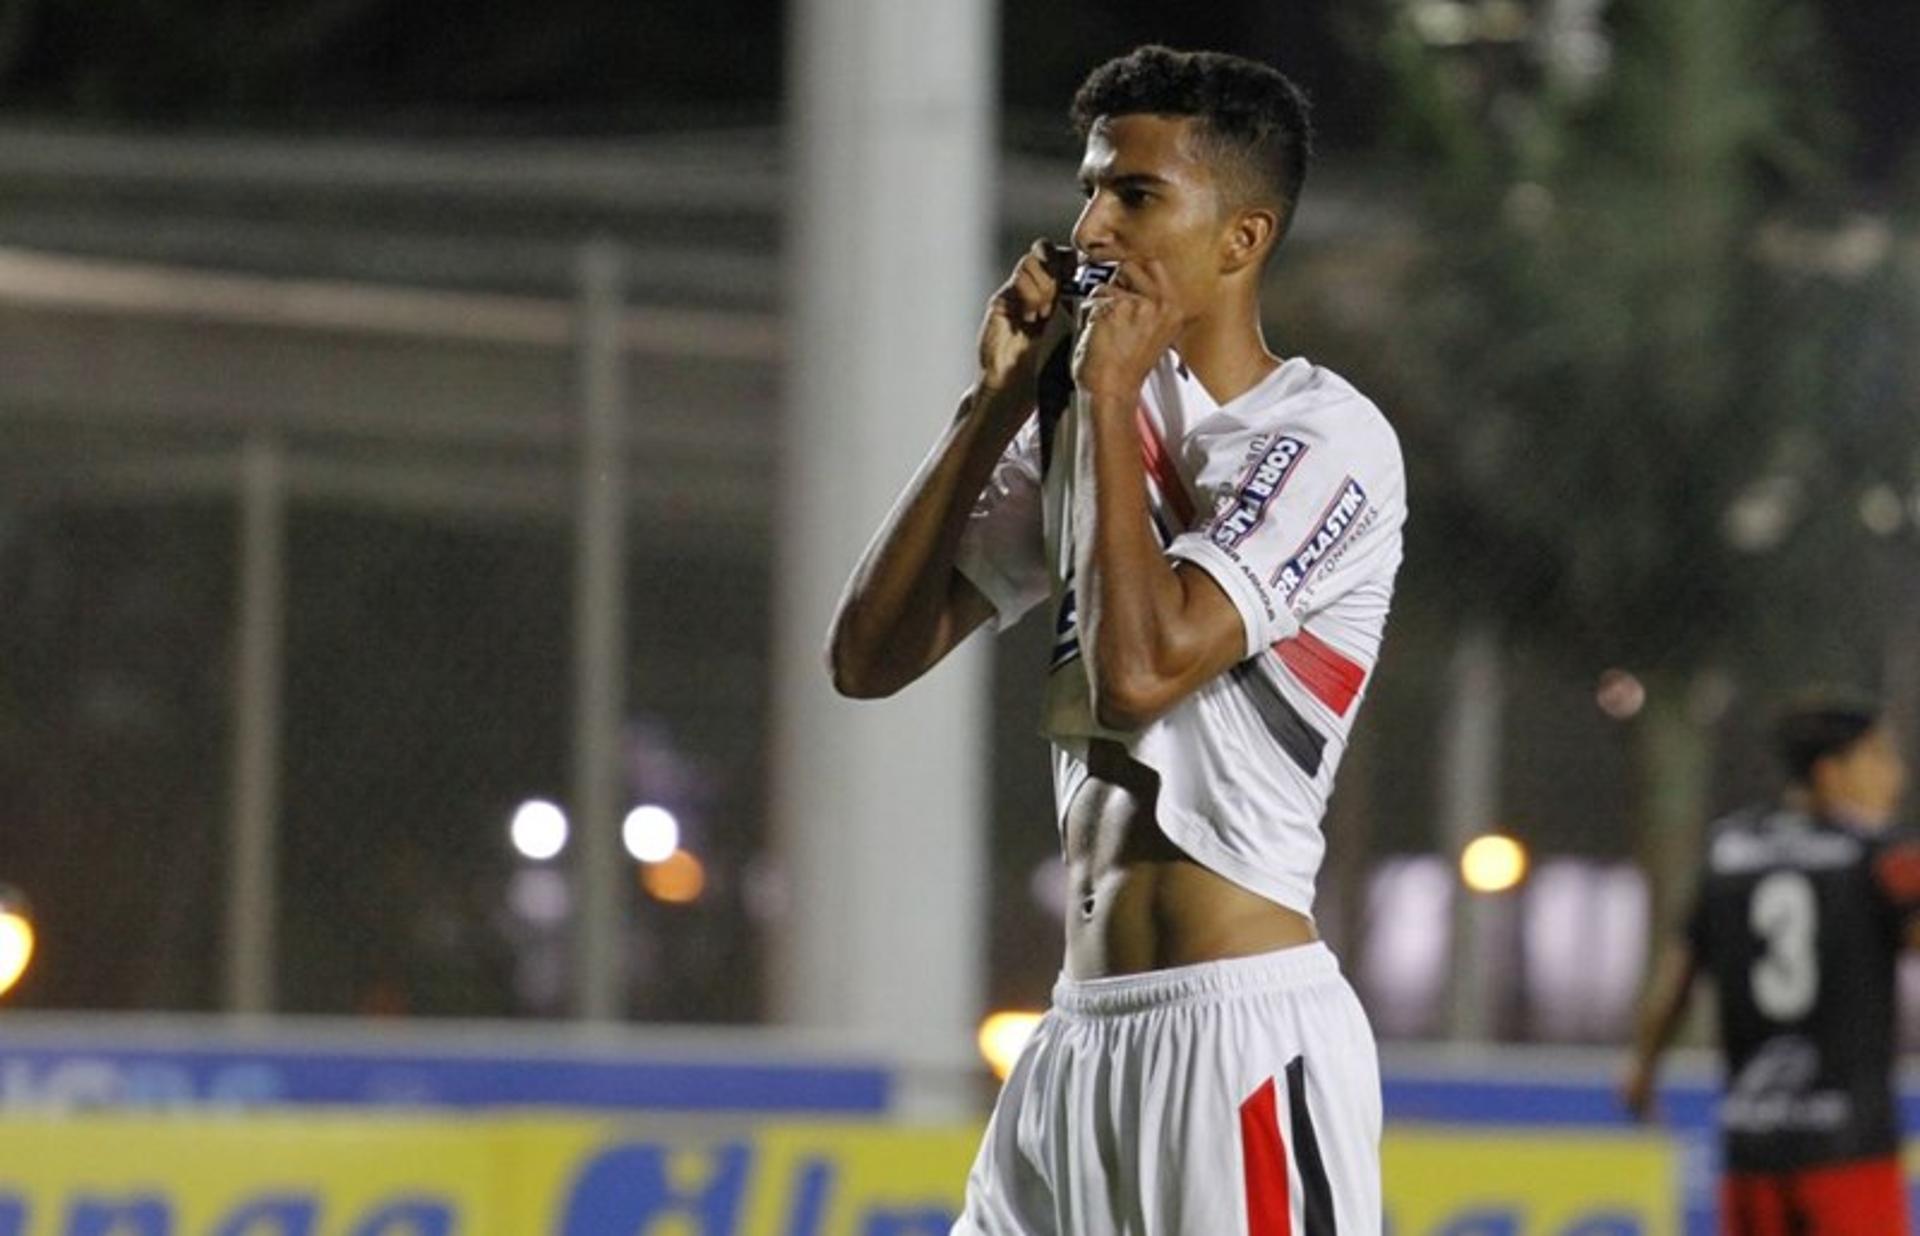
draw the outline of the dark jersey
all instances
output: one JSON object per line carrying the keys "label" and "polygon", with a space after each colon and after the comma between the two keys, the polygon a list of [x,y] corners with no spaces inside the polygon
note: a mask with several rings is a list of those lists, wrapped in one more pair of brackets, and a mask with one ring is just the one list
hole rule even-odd
{"label": "dark jersey", "polygon": [[1716,825],[1709,840],[1698,893],[1686,927],[1691,948],[1716,988],[1727,1072],[1721,1122],[1730,1170],[1773,1172],[1894,1153],[1899,1147],[1891,1079],[1894,1052],[1896,964],[1909,916],[1920,904],[1920,841],[1907,834],[1867,833],[1788,809],[1757,808],[1735,814]]}

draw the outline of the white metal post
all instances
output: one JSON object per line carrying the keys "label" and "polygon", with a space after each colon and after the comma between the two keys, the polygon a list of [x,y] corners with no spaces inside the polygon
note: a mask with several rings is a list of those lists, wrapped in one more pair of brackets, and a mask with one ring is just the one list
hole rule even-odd
{"label": "white metal post", "polygon": [[285,566],[285,470],[282,445],[271,433],[257,432],[247,438],[239,456],[238,627],[234,665],[230,840],[225,933],[224,1005],[230,1013],[261,1014],[271,1011],[275,998],[274,966],[277,935],[276,859],[282,714]]}
{"label": "white metal post", "polygon": [[[785,424],[777,602],[775,771],[772,809],[792,890],[792,921],[777,936],[774,1003],[786,1023],[838,1030],[920,1067],[910,1077],[951,1079],[974,1064],[969,1038],[983,999],[985,653],[975,645],[892,701],[854,704],[833,696],[820,655],[833,604],[860,550],[931,443],[972,375],[974,340],[989,281],[993,191],[994,8],[983,0],[802,0],[793,22],[789,402]],[[952,1108],[957,1101],[934,1088],[902,1096],[904,1107]]]}
{"label": "white metal post", "polygon": [[574,649],[573,828],[576,944],[574,960],[575,1015],[590,1021],[616,1020],[623,1011],[625,960],[620,951],[622,912],[619,819],[622,779],[619,747],[625,706],[626,390],[622,336],[626,276],[624,255],[612,241],[595,241],[582,248],[579,263],[579,387],[580,415]]}
{"label": "white metal post", "polygon": [[[1448,706],[1442,734],[1439,804],[1444,848],[1450,862],[1456,862],[1469,841],[1496,825],[1500,804],[1500,780],[1504,715],[1504,665],[1496,631],[1484,622],[1473,622],[1461,634],[1448,667]],[[1482,895],[1467,889],[1456,870],[1454,877],[1448,1029],[1450,1039],[1475,1043],[1489,1038],[1492,1028],[1488,966],[1496,943],[1491,934],[1496,921]]]}

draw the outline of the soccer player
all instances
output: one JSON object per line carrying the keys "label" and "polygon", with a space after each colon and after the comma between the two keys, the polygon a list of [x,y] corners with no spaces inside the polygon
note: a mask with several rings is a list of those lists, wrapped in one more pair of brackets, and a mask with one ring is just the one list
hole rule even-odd
{"label": "soccer player", "polygon": [[[1094,70],[1073,100],[1085,204],[1067,247],[1038,241],[989,301],[978,344],[979,376],[858,565],[834,621],[829,660],[840,691],[882,697],[913,681],[990,617],[1002,628],[1045,601],[1054,625],[1043,728],[1052,742],[1057,813],[1071,888],[1063,970],[1050,1010],[1005,1085],[969,1180],[958,1236],[1375,1234],[1380,1231],[1380,1089],[1372,1031],[1311,918],[1324,806],[1380,645],[1401,550],[1405,478],[1396,436],[1378,409],[1333,371],[1268,350],[1259,313],[1262,274],[1296,210],[1311,145],[1306,100],[1279,71],[1239,57],[1146,46]],[[1061,300],[1077,252],[1114,272],[1075,315]]]}
{"label": "soccer player", "polygon": [[1717,996],[1727,1081],[1720,1113],[1725,1169],[1720,1192],[1721,1232],[1730,1236],[1899,1236],[1909,1231],[1892,1082],[1897,954],[1911,935],[1920,901],[1920,840],[1886,831],[1904,790],[1905,765],[1872,705],[1830,697],[1795,705],[1779,719],[1775,740],[1791,782],[1779,804],[1738,811],[1712,828],[1691,916],[1658,967],[1623,1090],[1628,1109],[1643,1120],[1650,1115],[1658,1060],[1682,1019],[1697,977],[1705,974]]}

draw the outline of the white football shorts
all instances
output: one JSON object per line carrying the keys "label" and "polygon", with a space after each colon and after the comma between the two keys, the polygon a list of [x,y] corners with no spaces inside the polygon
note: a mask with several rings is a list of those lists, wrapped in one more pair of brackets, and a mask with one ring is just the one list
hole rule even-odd
{"label": "white football shorts", "polygon": [[1382,1224],[1379,1146],[1382,1120],[1377,1054],[1370,1025],[1330,950],[1316,943],[1258,956],[1085,982],[1061,978],[1053,1002],[1002,1090],[967,1184],[965,1206],[951,1236],[1379,1236]]}

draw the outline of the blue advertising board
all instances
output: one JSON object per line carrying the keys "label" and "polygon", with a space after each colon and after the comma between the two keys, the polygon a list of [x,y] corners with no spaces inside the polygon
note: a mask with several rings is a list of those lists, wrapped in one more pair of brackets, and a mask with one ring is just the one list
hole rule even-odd
{"label": "blue advertising board", "polygon": [[416,1034],[397,1046],[370,1028],[359,1045],[329,1039],[302,1044],[295,1033],[262,1040],[215,1031],[162,1043],[140,1036],[85,1035],[11,1027],[0,1021],[0,1109],[243,1108],[313,1105],[427,1108],[558,1108],[574,1110],[721,1113],[883,1114],[890,1108],[893,1071],[876,1063],[809,1058],[795,1053],[732,1051],[722,1055],[629,1046],[544,1044],[537,1050],[489,1050],[450,1040],[439,1045],[420,1044]]}

